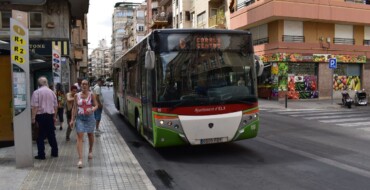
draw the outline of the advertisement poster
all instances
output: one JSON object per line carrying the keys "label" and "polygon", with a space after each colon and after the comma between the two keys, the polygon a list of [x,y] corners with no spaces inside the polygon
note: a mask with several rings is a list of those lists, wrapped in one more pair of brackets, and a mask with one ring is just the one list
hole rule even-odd
{"label": "advertisement poster", "polygon": [[53,74],[53,78],[54,84],[61,83],[61,62],[60,49],[58,45],[53,44],[52,55],[52,62]]}
{"label": "advertisement poster", "polygon": [[279,82],[278,89],[280,91],[287,91],[288,74],[287,71],[288,73],[288,64],[286,63],[279,63],[278,65],[279,71],[279,75],[278,73],[279,78]]}
{"label": "advertisement poster", "polygon": [[288,77],[288,98],[291,99],[307,99],[318,98],[317,83],[317,77],[313,75],[299,75],[289,74]]}
{"label": "advertisement poster", "polygon": [[271,77],[272,85],[271,83],[272,90],[271,88],[272,92],[271,96],[274,97],[278,97],[278,79],[279,79],[278,75],[279,71],[278,64],[276,63],[272,63],[271,70]]}
{"label": "advertisement poster", "polygon": [[358,90],[357,91],[361,90],[361,82],[359,76],[342,76],[334,75],[333,78],[333,90],[336,91],[354,90]]}

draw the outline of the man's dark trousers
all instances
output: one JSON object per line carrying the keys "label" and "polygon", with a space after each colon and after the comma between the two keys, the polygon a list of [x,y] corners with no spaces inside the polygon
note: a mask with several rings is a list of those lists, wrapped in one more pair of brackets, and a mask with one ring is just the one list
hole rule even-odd
{"label": "man's dark trousers", "polygon": [[58,156],[58,147],[55,134],[54,114],[37,114],[36,117],[36,122],[38,122],[39,128],[39,132],[37,140],[38,153],[38,157],[45,158],[45,145],[44,141],[45,137],[47,138],[49,143],[51,147],[51,155],[55,157]]}

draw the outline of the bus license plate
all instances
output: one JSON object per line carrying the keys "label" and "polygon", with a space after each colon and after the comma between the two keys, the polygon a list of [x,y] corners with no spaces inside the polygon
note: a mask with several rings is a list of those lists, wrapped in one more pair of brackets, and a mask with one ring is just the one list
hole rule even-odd
{"label": "bus license plate", "polygon": [[228,138],[219,137],[221,138],[212,138],[204,139],[200,139],[200,144],[210,144],[217,143],[226,142],[226,139]]}

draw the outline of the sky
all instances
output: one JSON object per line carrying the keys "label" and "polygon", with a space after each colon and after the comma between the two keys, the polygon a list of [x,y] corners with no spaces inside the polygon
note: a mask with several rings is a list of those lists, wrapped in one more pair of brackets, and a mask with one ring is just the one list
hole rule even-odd
{"label": "sky", "polygon": [[98,44],[101,39],[105,39],[107,43],[108,47],[110,47],[111,38],[112,30],[112,16],[114,8],[115,3],[127,1],[128,2],[135,2],[140,3],[145,0],[89,0],[89,11],[87,15],[88,17],[88,30],[89,54],[91,53],[92,49],[97,48]]}

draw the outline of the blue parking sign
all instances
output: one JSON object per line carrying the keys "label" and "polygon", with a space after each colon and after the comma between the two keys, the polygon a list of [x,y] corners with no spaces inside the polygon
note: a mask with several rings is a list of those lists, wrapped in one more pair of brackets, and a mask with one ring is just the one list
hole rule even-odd
{"label": "blue parking sign", "polygon": [[337,60],[334,58],[330,58],[329,61],[329,68],[332,69],[336,69],[337,67]]}

